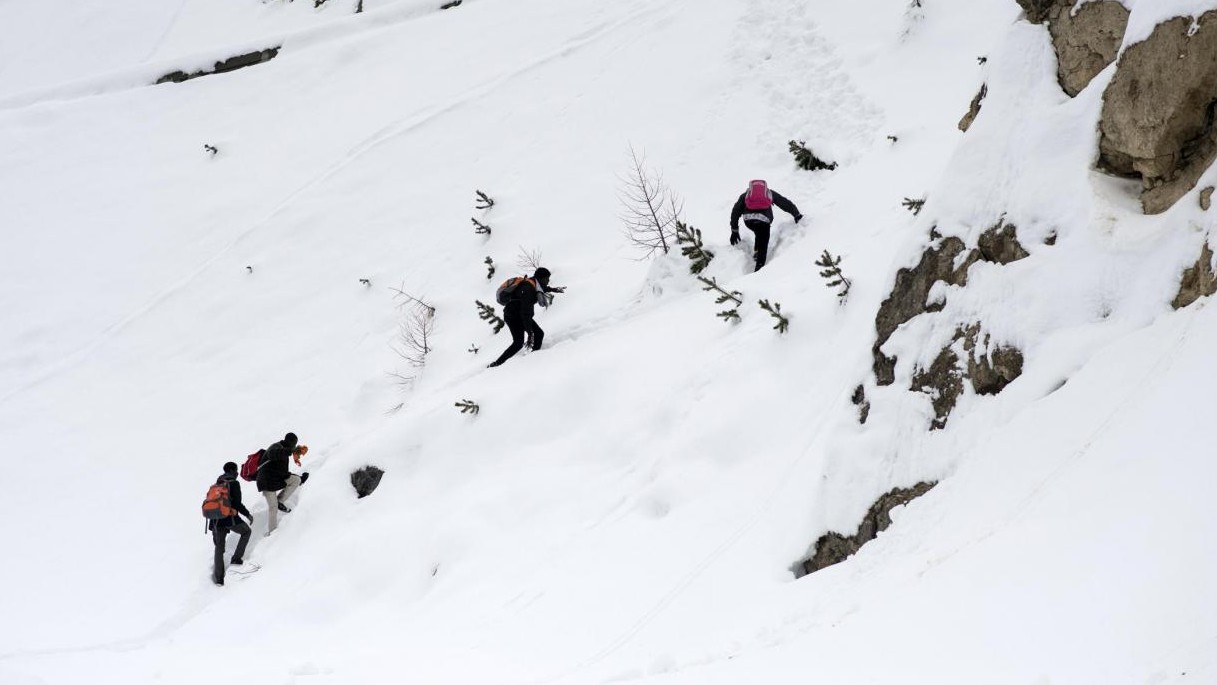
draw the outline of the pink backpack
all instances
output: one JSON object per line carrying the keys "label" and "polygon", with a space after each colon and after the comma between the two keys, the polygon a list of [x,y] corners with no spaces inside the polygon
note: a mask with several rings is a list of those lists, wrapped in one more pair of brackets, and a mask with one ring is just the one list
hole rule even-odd
{"label": "pink backpack", "polygon": [[764,180],[751,180],[745,198],[745,205],[748,210],[762,210],[771,209],[773,202],[772,194]]}

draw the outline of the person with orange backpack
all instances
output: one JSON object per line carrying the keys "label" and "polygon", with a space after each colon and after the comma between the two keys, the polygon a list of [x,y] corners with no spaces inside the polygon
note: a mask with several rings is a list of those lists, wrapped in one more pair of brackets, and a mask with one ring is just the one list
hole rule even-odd
{"label": "person with orange backpack", "polygon": [[503,318],[512,336],[512,343],[488,368],[499,366],[520,351],[528,340],[532,350],[540,350],[545,333],[535,322],[535,304],[547,308],[552,301],[552,293],[563,293],[565,288],[549,286],[551,273],[546,267],[538,267],[532,277],[517,277],[509,279],[500,286],[496,294],[496,300],[503,308]]}
{"label": "person with orange backpack", "polygon": [[234,565],[242,565],[245,551],[251,535],[251,527],[238,517],[243,515],[251,524],[253,520],[252,515],[242,502],[241,488],[238,479],[238,465],[232,461],[223,465],[223,473],[209,490],[203,505],[203,514],[208,520],[208,530],[212,533],[214,546],[213,582],[219,586],[224,586],[225,572],[224,556],[226,549],[226,539],[229,532],[237,532],[240,536],[238,544],[230,561]]}
{"label": "person with orange backpack", "polygon": [[743,219],[745,226],[755,234],[755,272],[766,264],[771,226],[774,218],[773,205],[792,215],[797,224],[803,217],[797,207],[788,199],[769,188],[765,180],[751,180],[747,189],[739,198],[732,208],[730,244],[735,245],[740,242],[739,221]]}

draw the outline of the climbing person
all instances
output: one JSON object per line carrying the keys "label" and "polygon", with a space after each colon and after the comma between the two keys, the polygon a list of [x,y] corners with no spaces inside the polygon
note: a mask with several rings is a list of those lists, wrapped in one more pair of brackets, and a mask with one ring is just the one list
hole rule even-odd
{"label": "climbing person", "polygon": [[294,460],[297,466],[301,466],[300,457],[308,453],[308,446],[298,444],[298,437],[289,431],[282,440],[271,445],[262,456],[258,468],[256,480],[258,489],[266,499],[268,510],[268,526],[266,535],[270,535],[277,527],[279,512],[288,513],[292,510],[284,503],[309,477],[308,471],[298,475],[291,473],[289,459]]}
{"label": "climbing person", "polygon": [[730,245],[736,245],[740,240],[738,221],[743,220],[746,227],[754,233],[755,241],[755,272],[766,264],[771,226],[774,217],[772,206],[776,204],[778,208],[792,215],[796,224],[803,218],[797,207],[789,200],[777,192],[770,189],[765,180],[751,180],[747,189],[734,204],[731,214],[731,224]]}
{"label": "climbing person", "polygon": [[238,465],[233,462],[224,463],[222,475],[216,480],[216,485],[223,485],[227,487],[228,505],[231,509],[231,516],[210,520],[209,527],[213,537],[214,547],[213,582],[217,585],[224,586],[225,572],[225,563],[226,539],[229,532],[239,533],[239,541],[230,561],[233,565],[242,565],[245,551],[251,535],[251,527],[239,517],[244,516],[251,524],[254,518],[242,502],[242,495],[238,475]]}
{"label": "climbing person", "polygon": [[549,286],[551,273],[546,267],[537,267],[532,277],[517,277],[509,279],[501,285],[496,294],[496,298],[499,304],[503,305],[503,318],[512,336],[512,343],[488,368],[498,367],[523,348],[527,339],[532,350],[540,350],[545,333],[534,320],[536,303],[547,308],[552,301],[552,293],[563,293],[565,288]]}

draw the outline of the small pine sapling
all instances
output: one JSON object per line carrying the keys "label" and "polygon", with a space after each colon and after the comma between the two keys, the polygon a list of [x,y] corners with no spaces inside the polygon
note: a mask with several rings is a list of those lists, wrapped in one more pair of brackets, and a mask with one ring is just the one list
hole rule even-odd
{"label": "small pine sapling", "polygon": [[825,287],[838,288],[837,296],[842,304],[848,295],[851,285],[850,279],[846,278],[840,267],[841,256],[834,257],[826,248],[819,259],[814,263],[821,268],[820,274],[827,282]]}
{"label": "small pine sapling", "polygon": [[897,143],[898,141],[899,140],[897,136],[893,135],[889,135],[885,137],[893,144]]}
{"label": "small pine sapling", "polygon": [[248,265],[244,268],[246,268],[247,272],[248,273],[252,274],[254,270],[252,266]]}
{"label": "small pine sapling", "polygon": [[495,308],[479,301],[475,300],[475,303],[479,311],[479,318],[487,322],[493,329],[494,334],[498,334],[505,325],[505,321],[497,315]]}
{"label": "small pine sapling", "polygon": [[209,144],[204,144],[204,150],[214,157],[214,156],[218,154],[218,148],[214,146]]}
{"label": "small pine sapling", "polygon": [[480,411],[480,406],[476,403],[467,399],[463,399],[460,401],[456,402],[454,406],[458,407],[461,411],[462,414],[468,414],[477,415]]}
{"label": "small pine sapling", "polygon": [[902,203],[902,206],[909,210],[916,216],[919,214],[926,202],[926,198],[914,199],[905,197]]}
{"label": "small pine sapling", "polygon": [[475,233],[482,235],[489,235],[493,232],[490,226],[479,221],[475,218],[471,218],[471,221],[474,227]]}
{"label": "small pine sapling", "polygon": [[987,62],[987,56],[981,56],[976,58],[979,65],[985,65]]}
{"label": "small pine sapling", "polygon": [[702,241],[702,235],[700,230],[688,225],[681,221],[676,221],[676,241],[681,247],[681,255],[690,259],[690,270],[693,275],[699,274],[707,267],[714,257],[714,253],[706,249]]}
{"label": "small pine sapling", "polygon": [[835,170],[837,166],[836,162],[830,163],[823,161],[807,148],[804,141],[789,140],[789,151],[793,154],[797,166],[802,169],[810,171],[825,170]]}
{"label": "small pine sapling", "polygon": [[475,344],[471,344],[470,348],[466,351],[475,355],[479,353],[480,349]]}
{"label": "small pine sapling", "polygon": [[785,333],[789,325],[789,319],[782,314],[780,303],[775,302],[771,305],[768,300],[763,299],[758,301],[758,306],[777,320],[773,328],[780,333]]}
{"label": "small pine sapling", "polygon": [[496,267],[491,257],[487,256],[484,261],[486,265],[488,270],[487,275],[487,281],[493,278],[496,271]]}
{"label": "small pine sapling", "polygon": [[359,282],[366,287],[370,287],[371,283],[370,279],[365,278],[361,278],[360,277]]}
{"label": "small pine sapling", "polygon": [[489,210],[496,204],[494,200],[481,190],[475,190],[476,197],[475,202],[475,208],[479,210]]}
{"label": "small pine sapling", "polygon": [[740,321],[738,309],[743,303],[743,296],[741,292],[737,291],[727,291],[718,285],[715,278],[706,278],[702,276],[697,276],[698,280],[704,284],[703,291],[717,291],[719,295],[716,300],[716,304],[723,304],[729,302],[734,302],[736,306],[724,311],[718,312],[716,316],[728,322],[736,322]]}

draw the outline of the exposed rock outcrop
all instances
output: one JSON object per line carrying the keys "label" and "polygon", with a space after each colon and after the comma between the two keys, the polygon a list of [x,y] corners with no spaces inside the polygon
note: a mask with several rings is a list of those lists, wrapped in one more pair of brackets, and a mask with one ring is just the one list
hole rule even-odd
{"label": "exposed rock outcrop", "polygon": [[179,70],[164,75],[157,80],[156,84],[171,82],[178,83],[203,76],[228,72],[269,61],[277,56],[281,46],[275,47],[236,56],[215,63],[213,69],[188,73]]}
{"label": "exposed rock outcrop", "polygon": [[[958,328],[952,340],[939,354],[929,368],[919,371],[913,378],[910,390],[930,394],[935,416],[930,427],[933,431],[944,428],[963,390],[965,378],[977,395],[996,395],[1022,374],[1024,359],[1022,352],[1014,347],[1006,345],[994,345],[989,334],[982,334],[982,326],[977,323]],[[961,347],[967,362],[962,364],[958,351]]]}
{"label": "exposed rock outcrop", "polygon": [[896,488],[883,495],[871,506],[857,530],[851,537],[833,532],[826,533],[815,543],[811,557],[797,563],[793,569],[796,577],[801,577],[845,560],[854,554],[866,543],[876,538],[879,533],[887,529],[892,523],[890,512],[898,506],[905,505],[928,492],[935,486],[937,482],[921,482],[909,488]]}
{"label": "exposed rock outcrop", "polygon": [[966,246],[959,238],[950,237],[925,250],[919,263],[915,268],[899,270],[891,294],[881,305],[876,318],[877,340],[872,350],[874,359],[873,368],[879,386],[893,384],[896,359],[883,355],[881,348],[900,325],[923,313],[941,311],[943,303],[929,303],[928,298],[931,289],[938,281],[957,286],[966,286],[968,269],[978,260],[1003,265],[1025,258],[1030,255],[1017,239],[1017,228],[1003,219],[979,236],[977,247],[963,256]]}
{"label": "exposed rock outcrop", "polygon": [[1110,173],[1142,180],[1142,206],[1146,214],[1162,213],[1190,191],[1217,155],[1217,9],[1195,19],[1181,16],[1159,24],[1148,39],[1126,48],[1105,94],[1100,125],[1099,166]]}
{"label": "exposed rock outcrop", "polygon": [[1035,24],[1043,23],[1049,16],[1051,10],[1057,5],[1059,0],[1016,0],[1017,4],[1024,10],[1027,20]]}
{"label": "exposed rock outcrop", "polygon": [[886,357],[880,349],[900,325],[925,312],[941,310],[941,305],[928,304],[928,298],[931,288],[939,282],[960,286],[966,285],[967,270],[978,257],[978,253],[974,251],[957,264],[966,247],[963,241],[955,237],[949,237],[930,247],[923,254],[919,263],[911,269],[900,269],[897,273],[895,284],[888,298],[881,304],[876,319],[877,340],[872,349],[874,359],[873,368],[879,385],[889,385],[894,382],[895,358]]}
{"label": "exposed rock outcrop", "polygon": [[963,117],[958,124],[958,128],[964,132],[968,131],[971,126],[980,112],[983,100],[987,95],[987,84],[982,84],[978,92],[971,102],[969,110]]}
{"label": "exposed rock outcrop", "polygon": [[1199,203],[1202,210],[1207,212],[1210,208],[1215,187],[1209,186],[1201,191],[1199,195]]}
{"label": "exposed rock outcrop", "polygon": [[1202,297],[1210,296],[1217,292],[1217,278],[1213,270],[1213,260],[1214,254],[1206,242],[1202,248],[1200,256],[1196,263],[1183,272],[1179,291],[1171,304],[1174,309],[1186,307]]}
{"label": "exposed rock outcrop", "polygon": [[1049,30],[1058,60],[1058,80],[1063,90],[1072,97],[1077,95],[1102,71],[1116,59],[1126,30],[1130,14],[1129,10],[1116,0],[1101,0],[1084,3],[1073,13],[1071,0],[1057,3],[1049,20]]}

